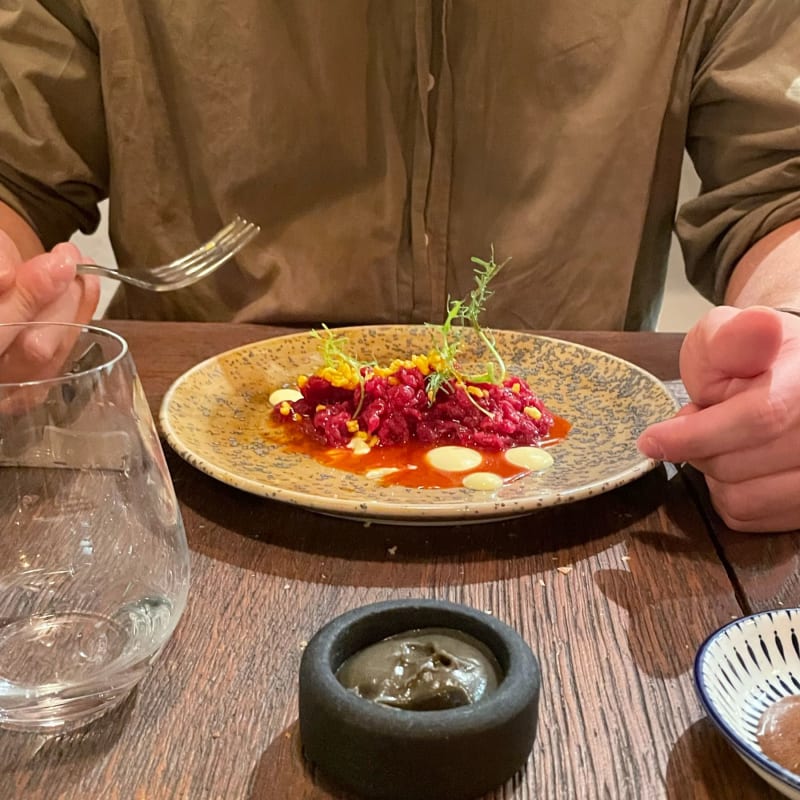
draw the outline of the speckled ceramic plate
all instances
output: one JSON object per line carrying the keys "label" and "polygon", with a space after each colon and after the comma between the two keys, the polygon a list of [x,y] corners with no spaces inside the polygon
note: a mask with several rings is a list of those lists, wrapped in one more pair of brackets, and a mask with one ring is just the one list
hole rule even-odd
{"label": "speckled ceramic plate", "polygon": [[[378,484],[374,479],[324,466],[309,456],[284,449],[265,422],[270,409],[267,399],[273,389],[294,385],[297,375],[311,373],[322,363],[317,340],[307,332],[252,343],[203,361],[179,378],[167,391],[160,412],[160,423],[169,445],[192,465],[223,482],[252,493],[325,513],[392,523],[444,524],[478,522],[524,514],[546,506],[570,502],[605,492],[632,481],[656,465],[636,450],[636,438],[650,424],[673,415],[678,405],[660,381],[639,367],[603,352],[561,340],[510,331],[493,332],[510,374],[520,375],[553,412],[567,419],[573,426],[567,438],[551,450],[555,463],[549,470],[514,481],[491,493],[465,489],[416,489]],[[354,356],[382,361],[430,350],[432,330],[423,326],[377,326],[341,329],[336,332],[348,336]]]}

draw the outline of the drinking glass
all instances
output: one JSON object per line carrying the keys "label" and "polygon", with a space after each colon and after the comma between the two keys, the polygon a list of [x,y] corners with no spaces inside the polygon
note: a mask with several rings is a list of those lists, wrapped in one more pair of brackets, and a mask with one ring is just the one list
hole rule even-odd
{"label": "drinking glass", "polygon": [[[15,730],[57,732],[82,726],[121,703],[143,677],[172,634],[185,606],[189,579],[188,549],[180,512],[155,427],[125,340],[112,332],[93,326],[32,324],[0,325],[0,345],[7,348],[0,358],[0,726]],[[27,356],[48,338],[59,343],[60,358],[47,360]]]}

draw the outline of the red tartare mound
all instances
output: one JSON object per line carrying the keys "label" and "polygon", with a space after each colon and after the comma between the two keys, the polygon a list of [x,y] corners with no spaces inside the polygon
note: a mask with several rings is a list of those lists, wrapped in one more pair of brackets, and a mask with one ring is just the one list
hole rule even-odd
{"label": "red tartare mound", "polygon": [[402,367],[388,377],[370,374],[363,384],[351,389],[337,387],[318,375],[310,376],[300,390],[304,397],[291,403],[278,405],[273,412],[279,420],[300,425],[306,434],[331,447],[345,447],[356,436],[364,438],[372,446],[388,446],[417,441],[434,445],[453,444],[485,450],[504,450],[515,446],[534,445],[547,438],[554,421],[552,415],[522,378],[509,377],[500,384],[448,382],[429,402],[424,374],[417,367]]}

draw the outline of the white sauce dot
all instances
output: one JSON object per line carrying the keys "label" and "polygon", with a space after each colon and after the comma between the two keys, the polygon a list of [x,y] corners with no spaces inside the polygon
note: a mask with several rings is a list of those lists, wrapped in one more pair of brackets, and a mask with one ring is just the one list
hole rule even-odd
{"label": "white sauce dot", "polygon": [[459,446],[442,446],[430,450],[426,455],[426,459],[434,468],[450,472],[461,472],[473,469],[480,465],[482,458],[480,453],[472,449]]}
{"label": "white sauce dot", "polygon": [[537,447],[523,446],[510,449],[505,453],[506,460],[513,465],[534,471],[541,471],[550,467],[553,463],[553,459],[547,450]]}
{"label": "white sauce dot", "polygon": [[481,491],[493,491],[503,486],[503,479],[495,473],[487,472],[474,472],[464,477],[462,483],[466,488]]}
{"label": "white sauce dot", "polygon": [[368,479],[378,480],[388,475],[399,471],[399,468],[385,467],[387,468],[377,468],[367,471],[365,474]]}
{"label": "white sauce dot", "polygon": [[355,455],[363,455],[370,452],[371,449],[365,440],[359,437],[354,437],[345,445],[352,450]]}
{"label": "white sauce dot", "polygon": [[284,388],[273,391],[268,398],[271,405],[276,406],[283,402],[293,402],[302,398],[302,393],[296,389],[288,388]]}

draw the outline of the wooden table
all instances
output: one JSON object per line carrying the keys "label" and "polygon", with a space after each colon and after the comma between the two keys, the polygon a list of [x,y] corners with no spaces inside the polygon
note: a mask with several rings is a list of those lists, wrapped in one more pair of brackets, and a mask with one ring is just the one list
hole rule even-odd
{"label": "wooden table", "polygon": [[[490,797],[501,800],[621,798],[687,800],[779,797],[738,758],[707,720],[696,699],[691,671],[696,649],[710,632],[735,617],[763,608],[800,605],[797,534],[751,536],[731,533],[713,516],[697,475],[660,469],[612,493],[506,521],[476,526],[427,528],[362,524],[330,518],[244,494],[200,474],[166,448],[192,551],[192,585],[189,604],[174,637],[147,679],[121,708],[84,731],[56,739],[0,734],[0,798],[122,800],[311,800],[343,797],[307,768],[300,755],[297,726],[297,670],[303,646],[320,626],[346,609],[382,599],[418,596],[449,599],[486,610],[516,627],[540,659],[543,681],[538,736],[527,768]],[[154,414],[168,385],[195,362],[234,346],[284,331],[255,326],[128,322],[107,324],[128,338]],[[606,350],[644,366],[662,379],[676,379],[679,334],[558,334]]]}

